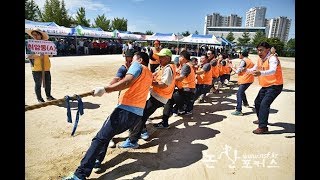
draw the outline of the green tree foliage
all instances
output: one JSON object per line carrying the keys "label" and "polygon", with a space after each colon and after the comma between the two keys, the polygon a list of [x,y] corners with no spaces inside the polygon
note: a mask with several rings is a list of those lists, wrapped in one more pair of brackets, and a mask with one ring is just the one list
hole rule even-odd
{"label": "green tree foliage", "polygon": [[286,43],[285,48],[285,53],[284,51],[285,56],[294,57],[295,57],[295,39],[291,39]]}
{"label": "green tree foliage", "polygon": [[72,19],[67,13],[67,9],[66,11],[64,0],[61,1],[61,5],[59,0],[46,0],[44,5],[44,9],[42,13],[41,14],[41,21],[46,22],[54,22],[59,25],[61,26],[70,27],[72,23]]}
{"label": "green tree foliage", "polygon": [[95,20],[94,18],[95,25],[94,23],[93,27],[99,27],[105,31],[111,31],[110,20],[108,20],[104,14],[102,15],[98,15],[98,16]]}
{"label": "green tree foliage", "polygon": [[121,18],[122,19],[118,18],[114,18],[112,21],[112,30],[127,31],[127,19]]}
{"label": "green tree foliage", "polygon": [[285,53],[283,52],[284,50],[284,42],[283,42],[278,38],[269,38],[265,41],[267,42],[271,45],[270,46],[275,48],[278,55],[280,56],[284,56]]}
{"label": "green tree foliage", "polygon": [[25,0],[25,19],[35,21],[39,21],[40,19],[41,12],[38,6],[34,1],[35,0]]}
{"label": "green tree foliage", "polygon": [[251,39],[250,40],[249,33],[248,32],[244,32],[242,35],[242,37],[240,37],[237,39],[239,47],[240,46],[248,46]]}
{"label": "green tree foliage", "polygon": [[154,34],[151,30],[147,30],[145,34],[147,35],[151,35]]}
{"label": "green tree foliage", "polygon": [[75,19],[75,23],[78,25],[84,26],[86,27],[90,27],[90,21],[91,20],[87,19],[86,18],[85,8],[84,7],[80,7],[77,11]]}
{"label": "green tree foliage", "polygon": [[290,39],[286,44],[286,48],[289,49],[294,49],[295,51],[295,39]]}
{"label": "green tree foliage", "polygon": [[264,32],[262,31],[257,31],[253,39],[252,40],[252,46],[255,47],[261,42],[266,41],[267,39],[267,37],[266,37]]}
{"label": "green tree foliage", "polygon": [[234,37],[233,33],[230,31],[227,36],[226,38],[229,42],[233,42],[235,38]]}
{"label": "green tree foliage", "polygon": [[195,34],[199,34],[199,32],[197,30],[193,33]]}
{"label": "green tree foliage", "polygon": [[185,36],[185,37],[190,35],[190,32],[188,31],[182,32],[182,35]]}

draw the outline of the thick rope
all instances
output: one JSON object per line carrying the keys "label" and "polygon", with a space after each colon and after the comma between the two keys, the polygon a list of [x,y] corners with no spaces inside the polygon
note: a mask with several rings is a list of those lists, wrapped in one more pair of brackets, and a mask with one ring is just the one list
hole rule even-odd
{"label": "thick rope", "polygon": [[[37,104],[26,106],[25,107],[25,111],[36,109],[44,107],[51,105],[55,105],[60,104],[65,102],[65,98],[60,98],[62,99],[58,99],[50,101]],[[91,92],[82,93],[84,94],[79,94],[78,96],[83,97],[94,95],[93,94],[94,91],[89,91]],[[78,95],[73,95],[71,98],[75,100],[77,100],[77,96]]]}

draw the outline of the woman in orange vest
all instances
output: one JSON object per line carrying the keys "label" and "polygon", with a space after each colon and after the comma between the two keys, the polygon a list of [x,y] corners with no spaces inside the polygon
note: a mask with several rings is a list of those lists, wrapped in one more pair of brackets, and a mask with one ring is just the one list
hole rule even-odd
{"label": "woman in orange vest", "polygon": [[156,69],[159,65],[160,64],[159,60],[159,56],[156,55],[156,53],[159,53],[161,49],[160,45],[160,41],[159,40],[155,40],[154,43],[154,47],[151,48],[149,55],[150,61],[149,60],[150,68],[151,72],[154,73]]}
{"label": "woman in orange vest", "polygon": [[243,51],[239,53],[239,57],[241,60],[239,67],[236,69],[232,67],[232,65],[229,66],[238,74],[238,81],[239,87],[237,93],[237,102],[236,111],[235,111],[231,113],[233,115],[240,116],[244,115],[242,113],[242,102],[245,107],[247,107],[249,106],[245,92],[248,87],[254,82],[254,76],[251,74],[246,73],[246,69],[249,69],[253,67],[255,65],[254,64],[248,57],[248,53],[249,53],[247,49],[244,49]]}
{"label": "woman in orange vest", "polygon": [[[44,87],[46,96],[48,101],[55,100],[55,99],[51,94],[51,72],[50,74],[51,63],[49,57],[49,55],[43,54],[30,54],[27,56],[29,60],[31,65],[32,73],[35,84],[35,92],[38,102],[41,103],[45,102],[41,94],[41,85],[43,81],[43,77],[44,79]],[[44,32],[39,29],[31,29],[33,30],[28,30],[25,32],[36,40],[46,40],[46,42],[49,38],[48,34]],[[43,73],[44,70],[44,75]]]}
{"label": "woman in orange vest", "polygon": [[267,128],[269,114],[270,106],[275,99],[281,92],[283,88],[283,81],[282,70],[279,58],[276,56],[271,54],[270,50],[271,46],[266,42],[262,42],[257,45],[258,56],[259,56],[257,64],[252,68],[246,71],[253,74],[253,75],[258,77],[259,83],[262,87],[259,92],[254,102],[255,104],[255,108],[258,120],[253,123],[258,124],[258,128],[252,132],[255,134],[263,134],[268,132],[268,126]]}

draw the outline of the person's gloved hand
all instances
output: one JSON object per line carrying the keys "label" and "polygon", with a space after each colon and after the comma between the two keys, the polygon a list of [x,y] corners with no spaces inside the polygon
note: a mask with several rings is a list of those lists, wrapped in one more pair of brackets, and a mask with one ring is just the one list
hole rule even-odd
{"label": "person's gloved hand", "polygon": [[101,97],[105,92],[106,94],[105,88],[103,87],[96,87],[94,90],[93,96],[97,96]]}

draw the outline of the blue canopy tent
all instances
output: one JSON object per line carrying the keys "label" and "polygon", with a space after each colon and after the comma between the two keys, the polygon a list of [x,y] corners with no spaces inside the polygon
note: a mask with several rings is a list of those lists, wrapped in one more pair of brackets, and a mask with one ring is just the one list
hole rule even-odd
{"label": "blue canopy tent", "polygon": [[217,38],[220,42],[221,40],[221,45],[224,46],[233,46],[233,43],[232,43],[223,37],[219,37],[219,35]]}
{"label": "blue canopy tent", "polygon": [[27,20],[25,20],[25,29],[32,29],[37,28],[49,34],[50,35],[58,35],[67,36],[71,36],[73,35],[73,31],[72,28],[69,28],[62,26],[57,25],[55,22],[38,22]]}

